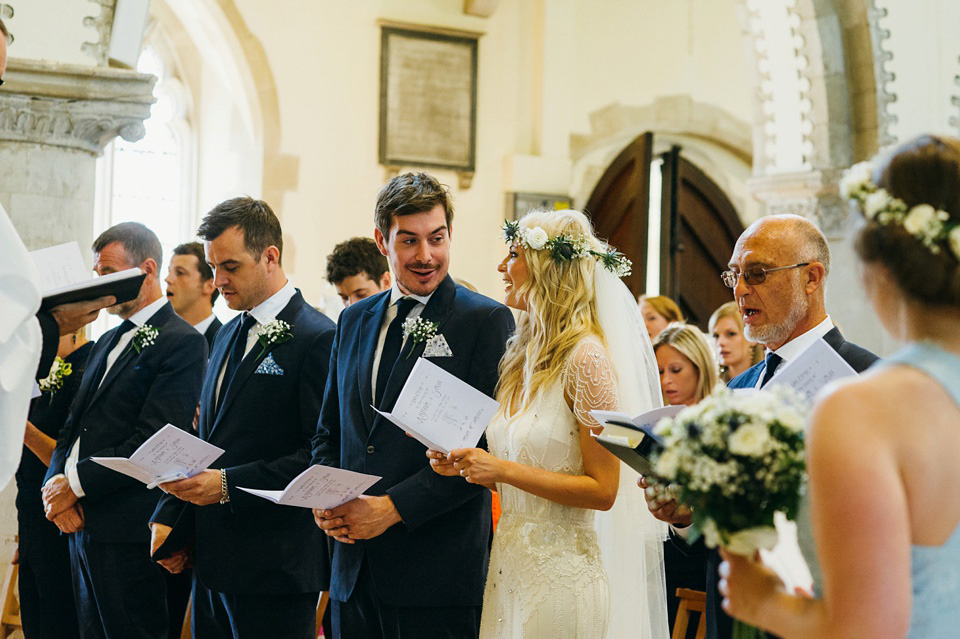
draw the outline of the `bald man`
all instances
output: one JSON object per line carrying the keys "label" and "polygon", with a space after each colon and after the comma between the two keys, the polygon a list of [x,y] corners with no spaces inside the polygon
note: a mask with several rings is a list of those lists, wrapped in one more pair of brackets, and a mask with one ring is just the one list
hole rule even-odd
{"label": "bald man", "polygon": [[[728,265],[730,270],[722,274],[724,283],[732,289],[744,322],[744,333],[747,339],[763,344],[767,352],[765,359],[729,382],[729,388],[762,388],[784,362],[794,359],[822,337],[857,372],[863,371],[878,359],[874,354],[845,340],[825,310],[825,290],[830,268],[830,250],[826,238],[811,221],[797,215],[775,215],[762,218],[749,226],[738,239]],[[726,639],[732,636],[732,620],[721,608],[722,599],[717,592],[719,554],[706,548],[701,540],[689,545],[683,539],[686,527],[691,523],[691,512],[673,501],[663,502],[648,498],[648,505],[655,517],[672,524],[671,538],[680,550],[688,555],[709,553],[707,561],[707,639]]]}

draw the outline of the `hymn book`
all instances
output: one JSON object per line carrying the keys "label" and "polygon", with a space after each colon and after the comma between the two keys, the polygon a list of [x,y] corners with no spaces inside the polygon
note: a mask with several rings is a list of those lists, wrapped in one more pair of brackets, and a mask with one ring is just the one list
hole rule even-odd
{"label": "hymn book", "polygon": [[771,388],[776,385],[785,385],[791,387],[811,402],[816,394],[829,383],[848,377],[857,376],[856,371],[841,357],[837,351],[821,338],[815,342],[798,356],[778,367],[774,375],[764,388]]}
{"label": "hymn book", "polygon": [[91,457],[92,461],[138,480],[152,489],[159,484],[192,477],[207,469],[209,465],[223,454],[224,450],[197,437],[186,431],[171,424],[167,424],[144,442],[129,459],[120,457]]}
{"label": "hymn book", "polygon": [[46,310],[65,303],[91,300],[108,295],[113,295],[119,303],[136,298],[146,275],[137,267],[98,277],[91,277],[83,261],[78,245],[76,241],[64,244],[37,250],[30,253],[40,277],[40,288],[42,292],[41,310]]}
{"label": "hymn book", "polygon": [[413,368],[390,414],[374,408],[376,412],[383,416],[429,448],[446,454],[455,449],[476,447],[487,426],[499,408],[498,402],[427,359],[419,358]]}
{"label": "hymn book", "polygon": [[646,475],[652,474],[653,468],[650,458],[652,454],[660,449],[659,439],[652,431],[661,419],[674,416],[686,407],[681,405],[660,407],[634,417],[622,412],[593,410],[589,414],[604,427],[601,433],[594,436],[598,442],[629,466],[641,474]]}

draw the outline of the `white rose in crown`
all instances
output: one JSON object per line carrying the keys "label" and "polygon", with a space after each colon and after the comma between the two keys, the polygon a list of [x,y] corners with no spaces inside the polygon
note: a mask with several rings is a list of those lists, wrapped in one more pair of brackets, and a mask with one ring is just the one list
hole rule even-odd
{"label": "white rose in crown", "polygon": [[523,231],[524,241],[532,250],[542,250],[546,245],[549,239],[548,234],[540,227],[534,227]]}
{"label": "white rose in crown", "polygon": [[864,202],[864,212],[867,218],[871,220],[875,218],[878,212],[886,208],[889,203],[891,202],[892,198],[886,190],[882,188],[867,196]]}
{"label": "white rose in crown", "polygon": [[911,208],[903,221],[903,226],[905,230],[912,235],[921,235],[937,217],[935,209],[930,204],[921,204]]}
{"label": "white rose in crown", "polygon": [[869,162],[861,162],[851,167],[845,173],[839,184],[839,190],[842,197],[847,199],[866,189],[867,185],[871,183],[872,179],[872,168]]}

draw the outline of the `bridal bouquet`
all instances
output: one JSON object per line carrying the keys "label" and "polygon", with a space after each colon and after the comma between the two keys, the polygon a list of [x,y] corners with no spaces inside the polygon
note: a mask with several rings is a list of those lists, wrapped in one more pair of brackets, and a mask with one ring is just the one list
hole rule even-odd
{"label": "bridal bouquet", "polygon": [[722,546],[734,553],[750,556],[760,548],[771,549],[777,542],[774,513],[781,510],[788,519],[795,519],[805,478],[804,439],[803,429],[805,406],[800,396],[790,389],[779,387],[774,390],[738,395],[727,389],[721,389],[698,404],[658,423],[654,432],[662,438],[664,449],[655,457],[655,471],[661,482],[670,484],[677,501],[693,508],[693,537],[702,535],[708,547]]}

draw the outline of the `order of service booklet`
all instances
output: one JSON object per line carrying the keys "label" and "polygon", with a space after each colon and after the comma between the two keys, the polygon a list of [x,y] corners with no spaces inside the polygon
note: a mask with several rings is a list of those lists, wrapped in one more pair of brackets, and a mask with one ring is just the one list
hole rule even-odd
{"label": "order of service booklet", "polygon": [[485,429],[499,408],[498,402],[425,358],[418,358],[391,412],[387,413],[374,408],[376,412],[383,416],[429,448],[445,453],[455,449],[476,447]]}
{"label": "order of service booklet", "polygon": [[242,487],[238,486],[239,489],[278,504],[315,509],[332,509],[359,496],[378,481],[382,477],[347,470],[319,465],[315,465],[308,468],[295,478],[282,490],[267,490]]}
{"label": "order of service booklet", "polygon": [[118,304],[136,298],[146,275],[138,268],[133,268],[98,277],[91,277],[83,261],[78,245],[76,241],[37,250],[30,253],[40,277],[40,288],[42,292],[41,310],[46,310],[62,304],[96,299],[108,295],[115,296]]}

